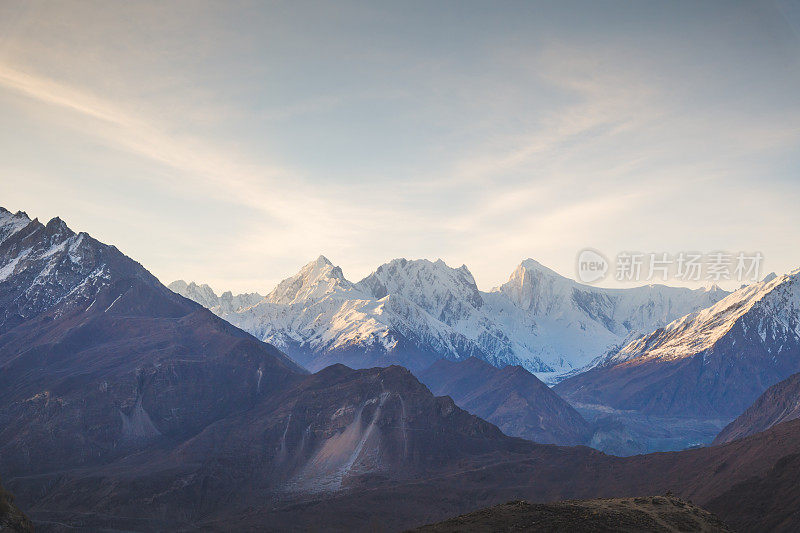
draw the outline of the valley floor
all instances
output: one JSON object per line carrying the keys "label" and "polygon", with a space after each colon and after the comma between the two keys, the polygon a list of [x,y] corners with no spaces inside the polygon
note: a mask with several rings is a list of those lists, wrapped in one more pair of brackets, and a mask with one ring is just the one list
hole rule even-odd
{"label": "valley floor", "polygon": [[677,451],[698,447],[707,446],[732,419],[671,417],[647,415],[634,411],[617,410],[604,405],[575,403],[571,405],[594,427],[594,432],[588,445],[606,453],[619,456],[626,456],[656,452]]}

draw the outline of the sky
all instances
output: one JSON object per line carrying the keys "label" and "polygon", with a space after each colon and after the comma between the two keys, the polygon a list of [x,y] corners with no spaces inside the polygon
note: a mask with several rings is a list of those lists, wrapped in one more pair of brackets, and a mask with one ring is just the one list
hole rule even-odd
{"label": "sky", "polygon": [[784,272],[800,266],[800,2],[783,0],[756,2],[469,2],[192,2],[1,2],[0,12],[0,206],[46,220],[55,216],[134,257],[164,282],[180,279],[209,283],[216,290],[265,292],[322,253],[356,281],[393,257],[441,259],[455,267],[466,264],[483,290],[503,283],[522,259],[529,257],[573,278],[578,251],[591,246],[612,258],[620,252],[762,252],[765,270]]}

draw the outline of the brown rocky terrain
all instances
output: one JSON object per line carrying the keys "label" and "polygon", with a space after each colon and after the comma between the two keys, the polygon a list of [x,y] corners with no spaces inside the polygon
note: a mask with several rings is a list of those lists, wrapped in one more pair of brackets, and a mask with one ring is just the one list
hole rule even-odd
{"label": "brown rocky terrain", "polygon": [[0,485],[0,531],[5,531],[23,533],[28,533],[33,531],[33,527],[30,521],[14,504],[14,499],[12,494],[8,492]]}
{"label": "brown rocky terrain", "polygon": [[796,531],[800,522],[796,480],[800,475],[800,462],[795,459],[800,452],[800,421],[792,421],[774,427],[766,432],[722,446],[623,458],[610,456],[585,448],[533,445],[526,450],[462,459],[416,480],[379,485],[353,486],[351,490],[333,495],[286,502],[205,523],[203,527],[218,530],[234,527],[243,530],[257,531],[256,524],[269,524],[270,530],[309,530],[324,524],[327,531],[394,531],[417,527],[478,509],[520,499],[532,502],[548,502],[571,499],[634,497],[645,494],[663,494],[669,491],[714,513],[734,530],[751,531]]}
{"label": "brown rocky terrain", "polygon": [[520,437],[540,443],[570,445],[587,443],[592,429],[579,413],[535,376],[520,366],[507,366],[501,369],[473,357],[458,362],[442,359],[417,375],[421,381],[427,385],[434,394],[451,396],[458,406],[496,425],[507,435]]}
{"label": "brown rocky terrain", "polygon": [[722,533],[731,531],[719,518],[703,509],[683,500],[669,496],[564,501],[545,504],[534,504],[524,501],[510,502],[421,527],[413,531],[434,533],[496,531],[540,531],[570,533],[577,531],[603,533],[626,533],[649,532],[655,533],[690,532]]}
{"label": "brown rocky terrain", "polygon": [[764,431],[779,423],[800,418],[800,372],[774,385],[768,389],[743,413],[721,431],[712,444],[718,445]]}

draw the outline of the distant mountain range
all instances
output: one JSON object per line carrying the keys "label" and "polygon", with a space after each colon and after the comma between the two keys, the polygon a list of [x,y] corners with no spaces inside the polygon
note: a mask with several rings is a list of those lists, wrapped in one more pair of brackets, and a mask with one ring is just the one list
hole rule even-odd
{"label": "distant mountain range", "polygon": [[228,291],[219,296],[214,293],[213,289],[206,284],[198,285],[193,282],[189,283],[179,280],[170,284],[169,288],[175,292],[196,302],[213,311],[218,315],[230,313],[250,307],[258,303],[265,297],[257,293],[247,293],[235,295]]}
{"label": "distant mountain range", "polygon": [[[750,531],[797,530],[797,479],[800,474],[800,420],[788,421],[749,437],[711,448],[620,458],[588,448],[542,445],[503,434],[496,426],[458,407],[450,397],[436,397],[404,367],[352,369],[337,363],[311,375],[280,351],[160,284],[145,268],[115,248],[69,228],[58,218],[46,223],[0,209],[0,473],[20,508],[45,527],[97,530],[230,530],[326,528],[342,530],[405,529],[517,498],[539,501],[674,492],[719,514],[732,527]],[[351,285],[325,261],[318,261],[300,278],[287,280],[265,298],[285,324],[327,322],[326,304],[342,311],[333,322],[359,338],[362,310],[401,300],[413,317],[456,330],[466,317],[479,317],[495,298],[524,310],[500,289],[490,294],[470,290],[468,271],[436,263],[398,261],[363,283]],[[786,333],[791,313],[776,312],[779,321],[747,319],[755,310],[787,310],[795,301],[789,280],[781,278],[752,306],[741,318],[751,335]],[[524,381],[509,388],[521,399],[537,382],[513,368],[485,374],[492,383]],[[543,397],[542,421],[565,407],[542,388],[524,404],[532,416]],[[394,336],[397,307],[370,316]],[[550,290],[525,268],[522,295]],[[580,311],[581,296],[570,290],[567,308]],[[355,290],[368,297],[363,304],[342,296]],[[261,302],[236,313],[247,316],[266,303]],[[524,316],[538,316],[533,303]],[[791,355],[772,346],[773,356]],[[502,419],[510,402],[495,413]],[[622,296],[612,307],[621,311]]]}
{"label": "distant mountain range", "polygon": [[217,297],[208,286],[176,281],[169,288],[208,307],[215,313],[259,338],[276,345],[313,372],[337,361],[358,368],[398,363],[418,372],[441,358],[455,360],[477,357],[495,366],[520,365],[549,382],[584,367],[608,351],[688,313],[709,306],[729,294],[719,289],[699,290],[653,285],[630,289],[606,289],[583,285],[564,277],[530,259],[523,261],[505,284],[489,292],[480,291],[467,267],[451,268],[442,261],[396,259],[381,266],[359,283],[348,282],[340,268],[321,256],[284,281],[255,305],[256,294]]}

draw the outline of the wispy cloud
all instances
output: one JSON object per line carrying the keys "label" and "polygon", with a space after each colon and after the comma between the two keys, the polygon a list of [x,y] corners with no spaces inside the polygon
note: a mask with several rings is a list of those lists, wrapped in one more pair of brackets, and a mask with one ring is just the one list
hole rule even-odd
{"label": "wispy cloud", "polygon": [[[702,9],[670,27],[660,5],[626,10],[625,17],[642,17],[636,25],[611,15],[584,15],[556,6],[532,10],[506,6],[493,13],[491,21],[466,15],[451,27],[447,13],[409,13],[386,5],[361,10],[348,5],[329,13],[255,7],[240,13],[202,4],[188,16],[184,9],[138,4],[121,7],[100,4],[26,10],[0,43],[0,105],[14,106],[12,128],[27,146],[53,141],[51,167],[32,154],[0,151],[5,170],[20,169],[62,217],[79,210],[87,226],[103,223],[106,237],[133,250],[157,275],[210,281],[220,288],[268,290],[270,285],[319,253],[328,255],[355,278],[392,256],[423,256],[468,264],[484,288],[500,282],[527,255],[569,274],[575,250],[586,245],[611,248],[740,245],[761,250],[789,266],[800,258],[772,237],[799,220],[790,204],[799,194],[789,178],[797,163],[800,109],[790,89],[800,78],[794,63],[769,46],[774,36],[740,18],[717,25],[717,11]],[[137,225],[114,221],[113,208],[92,208],[111,199],[114,187],[103,183],[108,168],[129,197],[122,218],[138,218]],[[18,195],[30,212],[43,203],[36,195]],[[763,37],[758,46],[740,46],[744,34]],[[152,242],[147,233],[168,234],[170,243]],[[100,185],[81,197],[78,191],[87,180]],[[153,196],[167,199],[153,218]],[[745,199],[755,212],[736,216]],[[748,222],[757,217],[770,232]]]}

